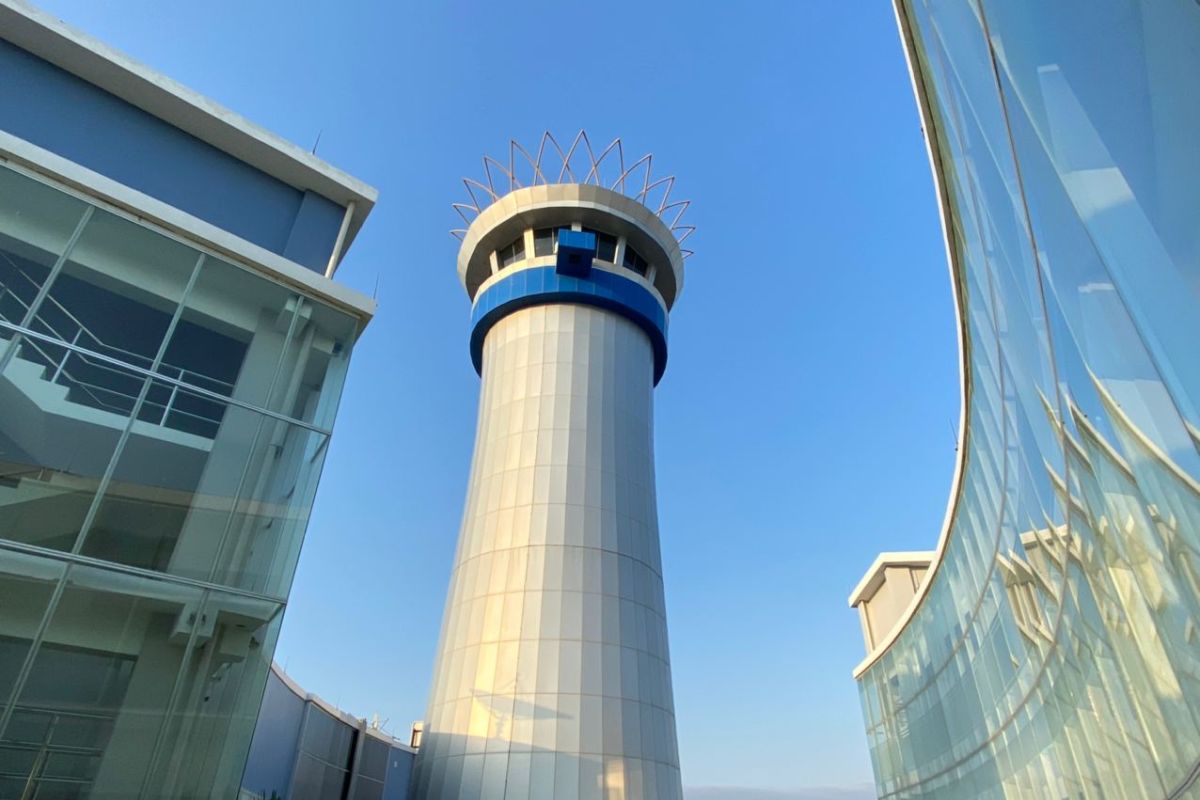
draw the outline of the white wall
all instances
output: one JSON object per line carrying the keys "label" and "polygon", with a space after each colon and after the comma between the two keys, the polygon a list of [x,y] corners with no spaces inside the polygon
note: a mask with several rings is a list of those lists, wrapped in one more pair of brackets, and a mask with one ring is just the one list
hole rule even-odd
{"label": "white wall", "polygon": [[476,448],[422,749],[418,757],[417,797],[474,797],[517,798],[609,796],[679,798],[680,790],[657,525],[652,444],[652,351],[649,339],[636,325],[613,313],[585,306],[553,305],[522,309],[497,322],[485,340]]}

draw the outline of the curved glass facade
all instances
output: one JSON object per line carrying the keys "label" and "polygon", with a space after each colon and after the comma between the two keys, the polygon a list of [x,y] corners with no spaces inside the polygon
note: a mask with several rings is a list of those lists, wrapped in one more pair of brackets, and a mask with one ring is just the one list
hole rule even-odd
{"label": "curved glass facade", "polygon": [[1200,765],[1200,320],[1200,94],[1193,86],[1200,69],[1200,4],[1187,0],[1048,2],[1044,0],[896,0],[942,196],[964,346],[965,445],[949,523],[922,600],[897,636],[868,659],[858,676],[879,796],[890,798],[1167,798],[1191,796]]}

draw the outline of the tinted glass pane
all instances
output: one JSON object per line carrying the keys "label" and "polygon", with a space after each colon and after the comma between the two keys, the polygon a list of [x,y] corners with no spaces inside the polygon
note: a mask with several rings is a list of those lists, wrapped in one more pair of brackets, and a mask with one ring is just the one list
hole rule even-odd
{"label": "tinted glass pane", "polygon": [[623,265],[624,266],[642,275],[646,275],[647,266],[647,262],[631,247],[627,244],[624,252]]}
{"label": "tinted glass pane", "polygon": [[[55,261],[63,252],[72,233],[80,221],[86,208],[83,202],[4,167],[0,167],[0,320],[19,324],[29,312],[38,290],[45,282]],[[0,341],[0,354],[5,349]],[[0,331],[0,338],[8,335]]]}
{"label": "tinted glass pane", "polygon": [[596,258],[611,263],[615,261],[615,257],[617,237],[591,229],[585,229],[585,231],[592,233],[596,236]]}
{"label": "tinted glass pane", "polygon": [[296,372],[303,368],[305,355],[317,332],[311,330],[312,304],[293,292],[258,275],[213,258],[206,258],[194,287],[185,304],[180,324],[167,347],[162,373],[209,391],[234,397],[252,405],[279,410],[286,408],[291,400],[288,389]]}
{"label": "tinted glass pane", "polygon": [[74,546],[100,481],[113,456],[124,423],[114,391],[135,391],[139,381],[122,370],[99,369],[92,375],[77,355],[28,337],[0,376],[0,496],[5,500],[0,519],[0,538],[67,551]]}
{"label": "tinted glass pane", "polygon": [[[0,709],[12,700],[17,689],[17,683],[30,651],[33,634],[41,623],[53,591],[63,571],[62,565],[41,557],[0,549],[0,618],[5,621],[4,635],[0,635]],[[7,729],[3,734],[3,743],[41,742],[48,734],[43,721],[26,719],[15,713]]]}
{"label": "tinted glass pane", "polygon": [[163,382],[154,382],[117,462],[108,489],[99,506],[82,551],[94,557],[283,597],[287,593],[325,451],[326,435]]}
{"label": "tinted glass pane", "polygon": [[194,250],[125,219],[99,210],[94,212],[60,275],[52,284],[49,295],[38,309],[35,330],[139,367],[148,368],[158,352],[171,319],[200,255]]}
{"label": "tinted glass pane", "polygon": [[543,228],[534,231],[534,256],[544,256],[553,254],[556,241],[556,230],[552,228]]}
{"label": "tinted glass pane", "polygon": [[87,796],[136,797],[148,780],[148,796],[160,797],[186,795],[185,787],[211,786],[215,796],[235,796],[242,769],[219,758],[227,746],[248,746],[269,663],[260,654],[273,648],[281,606],[103,569],[75,565],[17,702],[22,739],[40,738],[40,747],[55,758],[43,760],[44,769],[67,775],[89,789]]}
{"label": "tinted glass pane", "polygon": [[523,235],[497,252],[497,259],[501,267],[505,267],[524,259],[525,255],[524,239]]}

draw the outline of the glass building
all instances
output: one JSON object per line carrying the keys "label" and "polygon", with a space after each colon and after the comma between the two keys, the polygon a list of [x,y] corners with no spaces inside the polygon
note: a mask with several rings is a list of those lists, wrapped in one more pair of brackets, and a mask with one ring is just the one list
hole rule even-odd
{"label": "glass building", "polygon": [[1191,1],[895,0],[924,126],[941,207],[959,324],[964,392],[959,458],[944,529],[933,553],[881,557],[850,600],[862,610],[870,654],[856,670],[878,790],[882,798],[1175,798],[1200,796],[1200,423],[1200,304],[1200,124],[1200,97],[1193,85],[1200,68],[1200,5]]}
{"label": "glass building", "polygon": [[0,1],[0,547],[0,799],[237,797],[283,613],[353,345],[373,311],[372,301],[333,282],[334,270],[374,202],[375,191],[281,140],[23,4]]}

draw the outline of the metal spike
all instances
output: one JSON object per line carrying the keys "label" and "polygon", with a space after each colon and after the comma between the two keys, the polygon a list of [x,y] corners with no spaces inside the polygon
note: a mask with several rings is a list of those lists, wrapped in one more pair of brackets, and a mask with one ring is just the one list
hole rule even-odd
{"label": "metal spike", "polygon": [[489,183],[494,188],[493,176],[491,172],[490,166],[495,166],[497,170],[508,177],[509,183],[508,189],[505,194],[513,190],[513,174],[508,170],[499,162],[489,156],[484,156],[484,161],[485,171],[488,177]]}
{"label": "metal spike", "polygon": [[543,134],[539,143],[538,151],[534,166],[535,170],[535,174],[541,174],[545,183],[550,183],[541,167],[542,159],[544,153],[547,140],[552,138],[550,132],[546,130]]}
{"label": "metal spike", "polygon": [[[637,160],[627,169],[625,169],[614,184],[612,188],[616,189],[618,182],[621,186],[620,191],[624,192],[624,184],[626,179],[641,165],[645,164],[647,175],[650,161],[653,155],[648,153]],[[640,200],[639,196],[634,196],[634,200]]]}
{"label": "metal spike", "polygon": [[[594,177],[594,181],[596,185],[603,185],[600,173],[600,166],[609,153],[616,149],[620,154],[621,150],[621,141],[619,137],[612,141],[601,153],[598,159],[593,159],[593,167],[590,175]],[[584,182],[588,182],[586,176]],[[623,154],[621,160],[623,164]]]}
{"label": "metal spike", "polygon": [[[580,129],[573,138],[566,152],[549,130],[542,132],[535,156],[515,139],[509,139],[508,166],[489,156],[483,156],[485,183],[464,178],[463,182],[472,202],[451,204],[456,212],[469,226],[473,220],[470,214],[477,215],[508,192],[527,186],[568,182],[605,186],[603,171],[605,159],[616,156],[617,176],[607,187],[639,202],[659,216],[681,244],[697,230],[695,226],[679,224],[691,200],[673,201],[671,197],[675,184],[675,175],[656,179],[653,175],[653,155],[649,152],[627,166],[625,162],[623,140],[616,136],[597,156],[585,129]],[[518,152],[533,170],[527,184],[523,182],[517,167]],[[557,175],[553,175],[548,160],[551,148],[561,162]],[[627,188],[630,180],[639,169],[642,173],[641,185],[635,192]],[[586,169],[580,169],[573,165],[581,149],[586,155]],[[497,171],[508,180],[507,190],[497,186]],[[663,191],[656,201],[650,196],[661,186]],[[456,228],[454,232],[461,239],[466,230]],[[687,258],[693,251],[680,249]]]}
{"label": "metal spike", "polygon": [[[463,181],[467,188],[470,195],[475,203],[476,211],[480,212],[494,201],[500,199],[494,190],[473,179],[464,178]],[[488,203],[480,204],[472,188],[473,186],[487,193],[492,198]]]}
{"label": "metal spike", "polygon": [[514,140],[510,142],[510,146],[514,148],[523,155],[533,170],[533,175],[530,185],[537,185],[539,176],[543,178],[542,183],[546,182],[543,175],[541,174],[539,165],[523,146]]}
{"label": "metal spike", "polygon": [[478,216],[479,209],[475,207],[460,203],[452,203],[452,207],[460,216],[464,221],[469,226],[473,220],[466,215],[465,211],[474,211]]}
{"label": "metal spike", "polygon": [[567,173],[571,178],[572,182],[576,181],[574,174],[570,167],[570,162],[581,139],[585,138],[585,133],[581,129],[574,139],[564,158],[564,167]]}
{"label": "metal spike", "polygon": [[690,200],[678,201],[665,206],[660,209],[659,214],[661,216],[671,209],[678,207],[679,209],[674,218],[669,224],[669,227],[673,229],[678,223],[683,214],[690,205]]}
{"label": "metal spike", "polygon": [[561,147],[554,136],[547,131],[544,138],[552,144],[560,159],[561,165],[559,173],[554,182],[562,184],[564,175],[569,175],[573,182],[575,176],[571,173],[568,162],[568,158],[564,153]]}

